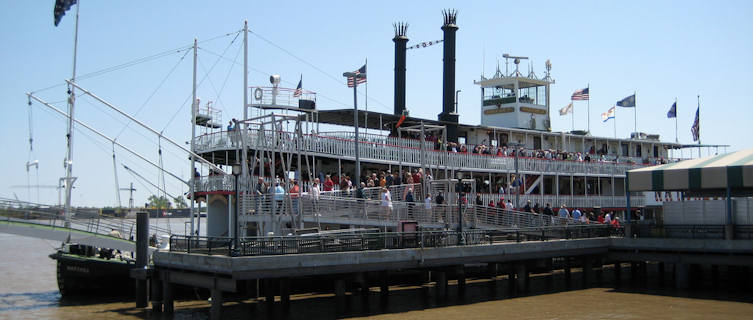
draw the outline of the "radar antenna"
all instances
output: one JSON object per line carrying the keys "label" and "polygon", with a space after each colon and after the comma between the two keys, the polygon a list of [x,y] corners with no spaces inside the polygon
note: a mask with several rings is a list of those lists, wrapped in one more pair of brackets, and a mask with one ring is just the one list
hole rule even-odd
{"label": "radar antenna", "polygon": [[508,74],[508,76],[512,76],[513,75],[517,77],[523,75],[519,72],[519,68],[520,60],[527,60],[528,58],[529,57],[516,56],[512,56],[506,53],[502,55],[504,59],[505,57],[506,69],[506,73],[507,71],[507,66],[509,62],[509,59],[513,59],[513,63],[515,64],[515,69],[514,73],[512,74]]}

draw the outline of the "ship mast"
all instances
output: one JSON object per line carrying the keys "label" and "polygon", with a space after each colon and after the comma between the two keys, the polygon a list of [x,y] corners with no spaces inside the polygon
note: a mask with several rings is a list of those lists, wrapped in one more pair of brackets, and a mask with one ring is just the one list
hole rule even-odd
{"label": "ship mast", "polygon": [[[69,108],[68,113],[67,148],[67,156],[64,164],[66,169],[65,188],[65,226],[70,228],[71,204],[71,192],[73,187],[73,183],[76,178],[72,176],[72,160],[73,144],[74,122],[75,90],[74,86],[69,85],[68,94],[69,92],[68,105]],[[79,19],[79,10],[80,4],[76,4],[76,17],[74,39],[73,62],[73,66],[71,82],[75,82],[76,77],[77,55],[77,46]]]}

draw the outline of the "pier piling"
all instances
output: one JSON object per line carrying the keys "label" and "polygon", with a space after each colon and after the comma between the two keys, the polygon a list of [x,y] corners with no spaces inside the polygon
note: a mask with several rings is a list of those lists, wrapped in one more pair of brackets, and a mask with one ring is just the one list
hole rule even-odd
{"label": "pier piling", "polygon": [[211,300],[212,298],[210,309],[210,319],[221,319],[222,313],[222,309],[223,297],[222,290],[215,288],[211,290]]}
{"label": "pier piling", "polygon": [[[136,269],[146,269],[149,260],[148,255],[149,222],[148,212],[137,212],[136,233]],[[145,277],[136,279],[135,289],[136,287],[136,308],[144,308],[148,306],[147,295],[147,281]]]}

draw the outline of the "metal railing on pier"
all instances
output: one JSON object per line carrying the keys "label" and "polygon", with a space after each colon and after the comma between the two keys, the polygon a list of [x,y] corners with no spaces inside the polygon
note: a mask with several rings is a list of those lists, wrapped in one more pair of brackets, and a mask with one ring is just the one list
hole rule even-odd
{"label": "metal railing on pier", "polygon": [[[660,226],[651,224],[636,223],[632,225],[633,230],[632,233],[640,238],[669,238],[692,239],[725,239],[725,225],[664,225]],[[733,225],[733,231],[734,239],[753,239],[753,225]]]}
{"label": "metal railing on pier", "polygon": [[[134,239],[136,232],[136,224],[135,219],[128,219],[117,217],[105,216],[89,211],[72,208],[72,215],[68,220],[68,227],[64,218],[62,207],[50,206],[8,199],[4,198],[0,198],[0,214],[4,219],[0,220],[0,223],[8,223],[19,222],[32,224],[49,227],[55,229],[69,229],[103,235],[120,237],[122,239]],[[150,225],[149,234],[168,235],[172,233],[169,229],[164,228],[154,225]]]}
{"label": "metal railing on pier", "polygon": [[170,251],[192,253],[244,256],[255,256],[358,251],[394,249],[427,248],[446,247],[462,245],[488,245],[507,242],[538,241],[545,241],[559,239],[576,239],[617,236],[622,236],[622,229],[606,225],[581,225],[577,226],[569,226],[534,228],[513,228],[501,230],[471,230],[462,232],[452,231],[427,231],[392,233],[363,233],[328,235],[317,234],[296,236],[263,237],[241,238],[237,248],[232,248],[232,238],[213,238],[182,236],[171,236],[170,241]]}

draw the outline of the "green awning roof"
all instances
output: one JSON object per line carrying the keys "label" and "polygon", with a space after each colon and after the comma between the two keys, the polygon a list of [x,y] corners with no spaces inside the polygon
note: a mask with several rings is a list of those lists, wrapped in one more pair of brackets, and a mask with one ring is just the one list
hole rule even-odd
{"label": "green awning roof", "polygon": [[689,160],[667,164],[631,170],[628,172],[629,180],[628,191],[665,191],[726,189],[728,184],[733,189],[753,188],[753,149],[749,149],[726,154]]}

